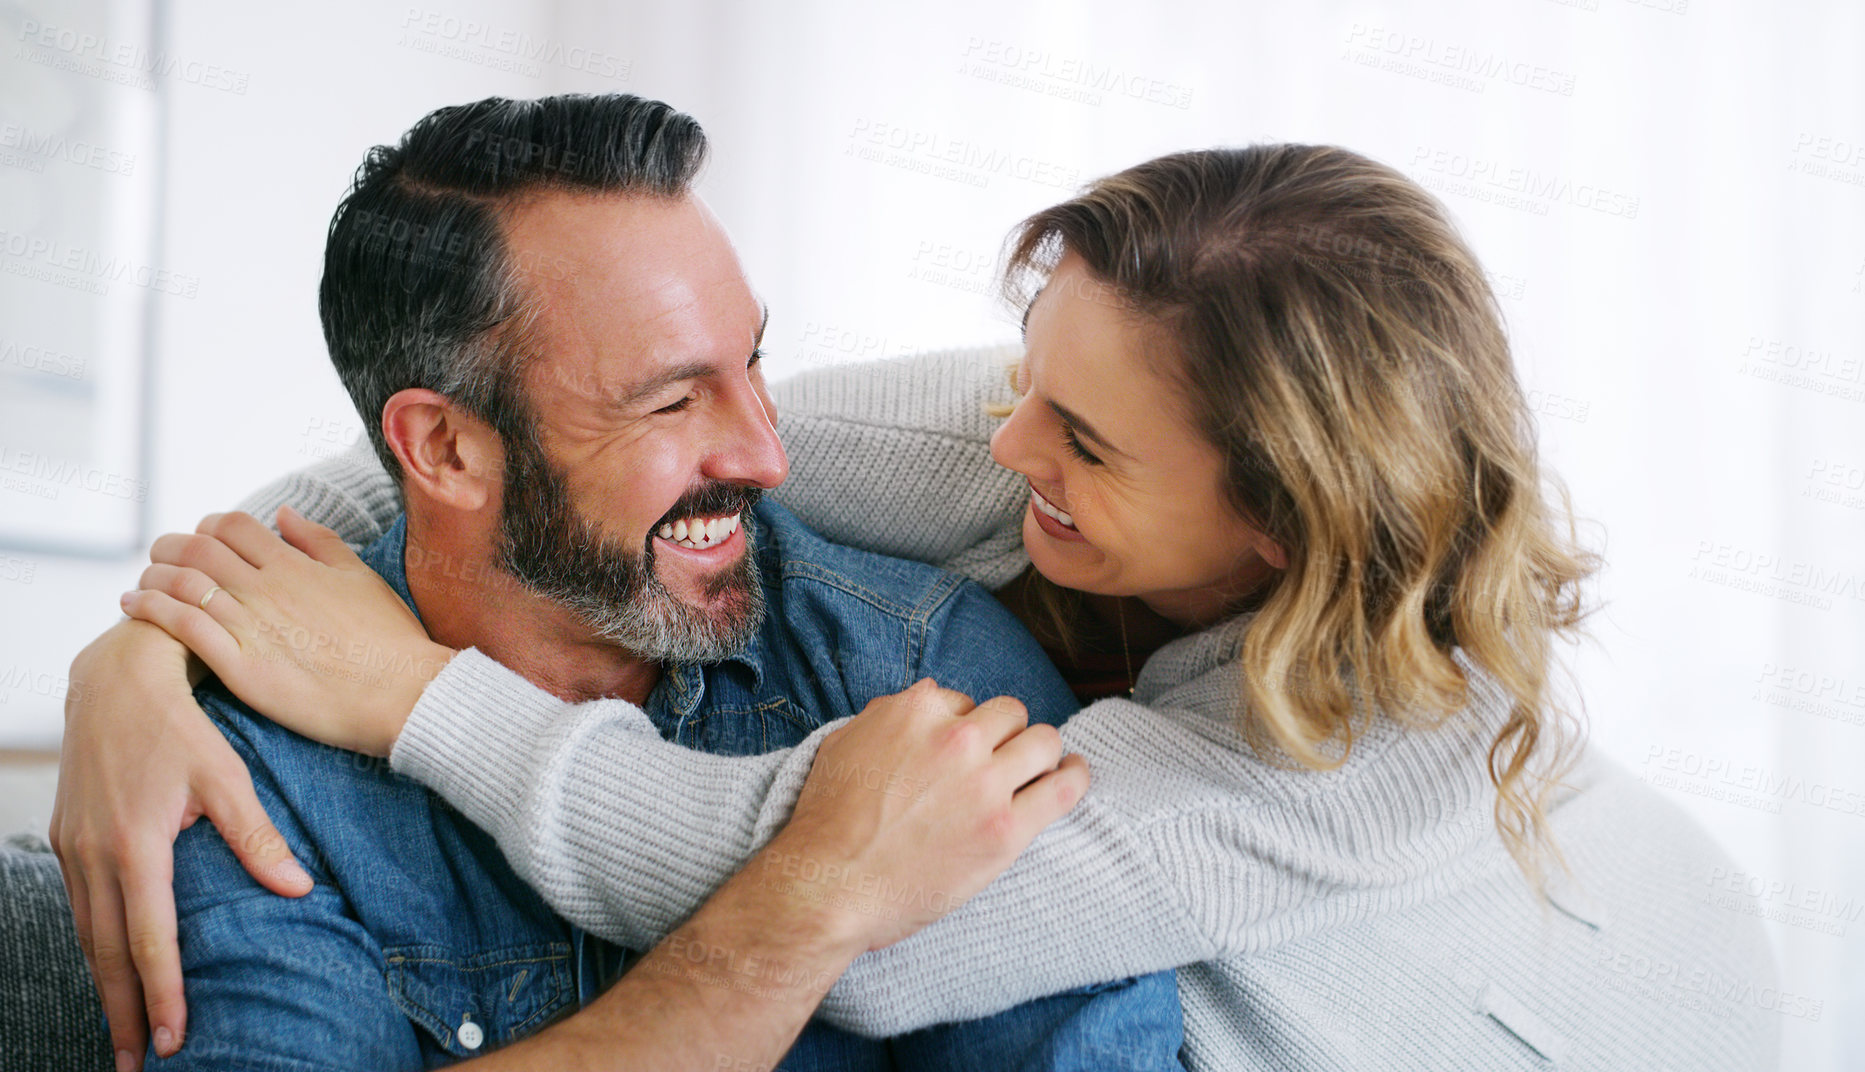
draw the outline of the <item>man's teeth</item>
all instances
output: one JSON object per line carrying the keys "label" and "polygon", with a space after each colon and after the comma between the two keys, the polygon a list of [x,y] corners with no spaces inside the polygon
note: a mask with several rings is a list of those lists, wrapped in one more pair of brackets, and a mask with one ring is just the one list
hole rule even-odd
{"label": "man's teeth", "polygon": [[1074,524],[1072,515],[1059,509],[1050,503],[1032,488],[1033,499],[1037,509],[1068,527],[1073,528]]}
{"label": "man's teeth", "polygon": [[735,514],[728,517],[705,519],[696,518],[682,519],[670,524],[664,524],[656,531],[659,537],[675,544],[692,549],[704,549],[719,544],[738,529],[741,515]]}

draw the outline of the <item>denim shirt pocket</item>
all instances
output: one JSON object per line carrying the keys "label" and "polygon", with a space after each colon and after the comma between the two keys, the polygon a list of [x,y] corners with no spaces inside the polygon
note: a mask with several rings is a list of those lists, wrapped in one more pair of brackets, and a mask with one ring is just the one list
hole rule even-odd
{"label": "denim shirt pocket", "polygon": [[436,1047],[461,1059],[485,1053],[492,1044],[502,1045],[531,1034],[576,1004],[577,996],[570,944],[562,943],[503,947],[466,956],[444,946],[406,945],[383,949],[390,997],[409,1020],[431,1036]]}
{"label": "denim shirt pocket", "polygon": [[782,694],[753,698],[734,697],[721,688],[719,701],[703,705],[695,715],[680,725],[672,739],[682,746],[715,754],[736,756],[761,754],[797,745],[819,726],[822,721],[811,717],[793,700]]}

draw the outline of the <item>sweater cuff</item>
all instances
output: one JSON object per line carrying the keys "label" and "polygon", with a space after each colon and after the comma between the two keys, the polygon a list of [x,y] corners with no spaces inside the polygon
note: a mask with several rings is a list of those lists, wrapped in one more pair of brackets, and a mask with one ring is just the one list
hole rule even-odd
{"label": "sweater cuff", "polygon": [[533,751],[549,725],[564,715],[569,705],[473,647],[458,653],[425,688],[389,755],[391,768],[434,789],[473,823],[496,835],[500,824],[523,814],[520,803],[535,776]]}

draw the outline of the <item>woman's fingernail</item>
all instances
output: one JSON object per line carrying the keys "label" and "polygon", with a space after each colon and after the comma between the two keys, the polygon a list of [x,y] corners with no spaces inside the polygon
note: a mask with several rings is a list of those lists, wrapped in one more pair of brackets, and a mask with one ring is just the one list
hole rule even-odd
{"label": "woman's fingernail", "polygon": [[118,1050],[115,1054],[115,1065],[118,1072],[133,1072],[135,1065],[135,1059],[133,1054],[126,1050]]}
{"label": "woman's fingernail", "polygon": [[154,1032],[154,1042],[157,1053],[165,1057],[170,1056],[173,1051],[173,1033],[165,1026],[158,1026]]}
{"label": "woman's fingernail", "polygon": [[119,601],[121,606],[127,606],[135,595],[135,590],[131,590],[123,593],[120,597]]}

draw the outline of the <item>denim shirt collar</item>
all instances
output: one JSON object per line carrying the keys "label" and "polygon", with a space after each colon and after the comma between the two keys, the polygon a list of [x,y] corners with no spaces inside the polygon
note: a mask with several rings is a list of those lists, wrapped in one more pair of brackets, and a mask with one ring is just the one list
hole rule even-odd
{"label": "denim shirt collar", "polygon": [[[704,701],[706,692],[705,668],[701,663],[664,663],[659,681],[649,698],[647,706],[651,714],[665,714],[672,717],[655,721],[664,726],[683,722],[692,717]],[[412,596],[406,569],[407,545],[407,516],[401,514],[378,541],[360,553],[361,559],[381,576],[420,620],[420,611]],[[749,687],[754,691],[762,689],[765,640],[761,626],[746,647],[725,658],[722,665],[738,666],[749,678]],[[757,553],[762,554],[764,541],[757,539],[754,513],[746,518],[752,526],[747,532]]]}
{"label": "denim shirt collar", "polygon": [[405,561],[406,557],[407,515],[399,516],[378,541],[360,552],[359,557],[385,580],[420,619],[420,612],[413,599],[408,583]]}

